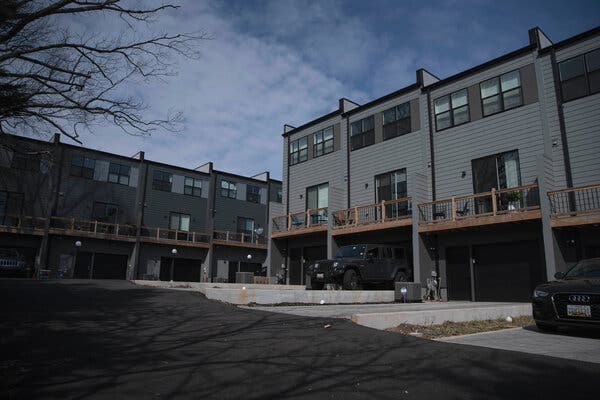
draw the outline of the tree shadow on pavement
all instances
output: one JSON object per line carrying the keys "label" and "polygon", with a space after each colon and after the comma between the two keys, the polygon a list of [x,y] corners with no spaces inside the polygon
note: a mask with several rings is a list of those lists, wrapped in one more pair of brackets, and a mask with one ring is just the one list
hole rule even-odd
{"label": "tree shadow on pavement", "polygon": [[0,310],[1,390],[11,398],[216,398],[220,399],[317,398],[429,399],[437,397],[491,399],[520,398],[589,398],[600,375],[592,364],[518,353],[435,342],[362,327],[345,320],[303,317],[246,309],[208,300],[197,293],[136,287],[127,282],[107,281],[8,282],[0,280]]}

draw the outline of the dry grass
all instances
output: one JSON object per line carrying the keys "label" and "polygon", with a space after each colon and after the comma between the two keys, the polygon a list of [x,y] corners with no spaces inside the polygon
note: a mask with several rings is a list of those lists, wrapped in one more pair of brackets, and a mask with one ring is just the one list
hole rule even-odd
{"label": "dry grass", "polygon": [[389,331],[431,339],[452,336],[476,333],[527,326],[535,323],[532,317],[528,316],[514,317],[512,322],[508,322],[504,319],[489,320],[462,322],[446,322],[440,325],[422,325],[402,324],[396,327],[387,329]]}

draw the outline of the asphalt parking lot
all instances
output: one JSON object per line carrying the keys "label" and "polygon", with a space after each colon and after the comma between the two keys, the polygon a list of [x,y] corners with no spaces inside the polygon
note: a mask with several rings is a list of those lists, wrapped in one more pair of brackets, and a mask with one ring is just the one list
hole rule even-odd
{"label": "asphalt parking lot", "polygon": [[522,328],[517,328],[450,338],[438,339],[444,342],[462,344],[529,353],[596,363],[600,363],[600,333],[592,331],[578,330],[561,330],[556,333],[540,333],[534,325]]}
{"label": "asphalt parking lot", "polygon": [[501,350],[430,341],[362,327],[344,319],[306,317],[239,308],[206,299],[197,293],[140,287],[121,281],[52,281],[0,280],[0,392],[4,398],[51,399],[157,398],[274,399],[282,398],[403,399],[504,399],[508,398],[587,399],[596,392],[600,371],[597,364]]}

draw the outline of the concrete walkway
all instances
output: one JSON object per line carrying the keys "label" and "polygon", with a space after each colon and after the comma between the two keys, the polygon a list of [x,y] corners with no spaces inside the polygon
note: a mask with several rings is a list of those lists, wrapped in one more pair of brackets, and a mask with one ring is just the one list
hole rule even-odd
{"label": "concrete walkway", "polygon": [[535,326],[518,328],[438,339],[438,341],[514,351],[596,363],[600,363],[600,333],[577,331],[566,331],[555,334],[540,333]]}

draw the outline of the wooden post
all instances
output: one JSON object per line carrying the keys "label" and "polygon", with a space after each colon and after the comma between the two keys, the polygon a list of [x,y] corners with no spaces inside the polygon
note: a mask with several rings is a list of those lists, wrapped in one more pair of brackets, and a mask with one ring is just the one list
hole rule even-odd
{"label": "wooden post", "polygon": [[244,243],[244,238],[245,234],[243,232],[241,235],[241,243]]}
{"label": "wooden post", "polygon": [[291,214],[288,214],[287,219],[287,229],[286,229],[287,231],[291,230]]}
{"label": "wooden post", "polygon": [[94,232],[96,235],[97,231],[97,221],[98,220],[94,221]]}
{"label": "wooden post", "polygon": [[496,193],[496,189],[494,188],[491,189],[492,203],[492,207],[493,215],[496,216],[497,212],[497,204]]}
{"label": "wooden post", "polygon": [[71,218],[71,230],[74,230],[74,225],[75,219],[73,218]]}
{"label": "wooden post", "polygon": [[385,222],[385,203],[383,199],[381,202],[381,221],[384,222]]}
{"label": "wooden post", "polygon": [[358,208],[356,205],[354,208],[354,212],[355,216],[354,221],[355,226],[359,225],[358,224]]}
{"label": "wooden post", "polygon": [[455,197],[452,197],[451,200],[451,205],[452,221],[456,221],[456,204]]}
{"label": "wooden post", "polygon": [[305,219],[306,218],[305,224],[308,228],[310,225],[310,210],[308,210],[306,211],[306,215]]}
{"label": "wooden post", "polygon": [[156,237],[158,239],[160,239],[160,228],[157,228],[157,232]]}
{"label": "wooden post", "polygon": [[231,232],[227,231],[226,232],[226,241],[229,241],[229,233]]}
{"label": "wooden post", "polygon": [[119,236],[119,224],[116,224],[116,230],[115,232],[116,236]]}

